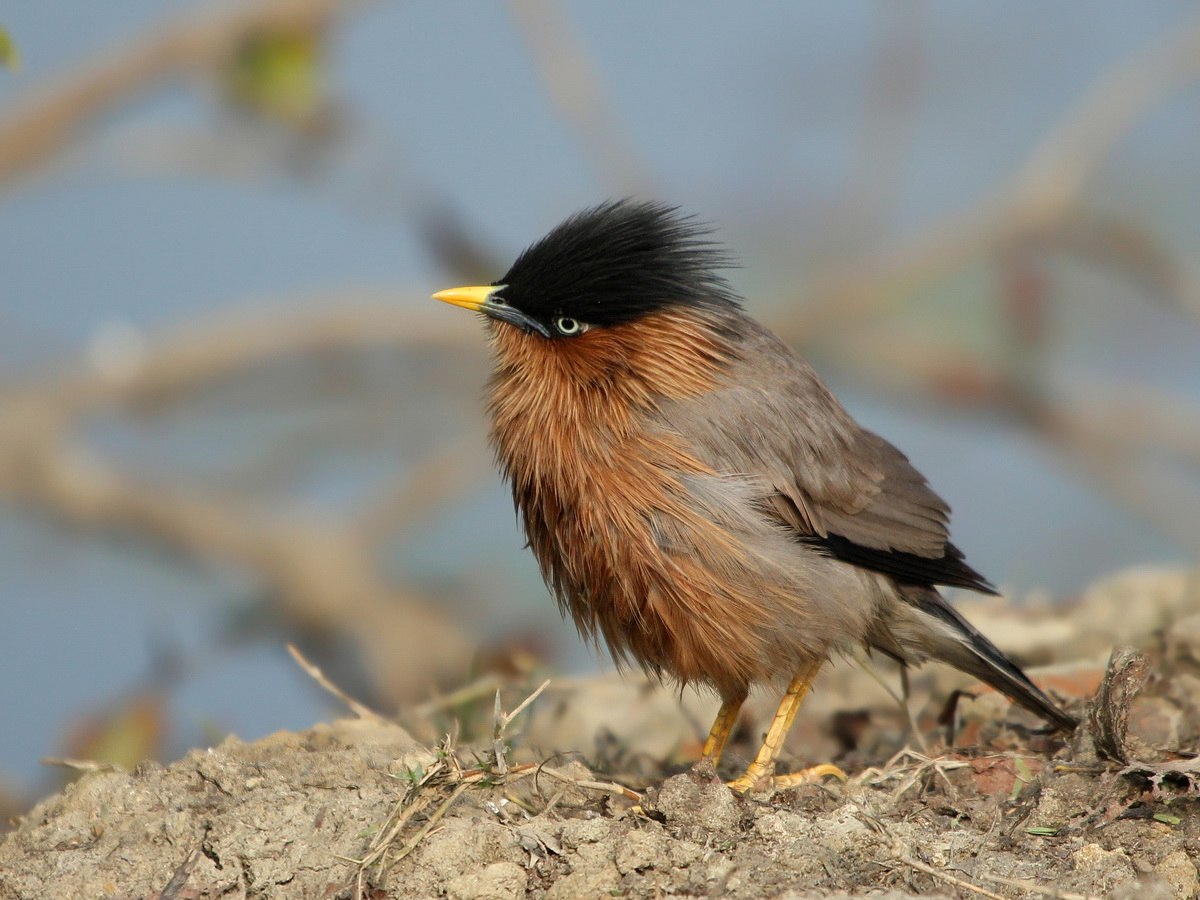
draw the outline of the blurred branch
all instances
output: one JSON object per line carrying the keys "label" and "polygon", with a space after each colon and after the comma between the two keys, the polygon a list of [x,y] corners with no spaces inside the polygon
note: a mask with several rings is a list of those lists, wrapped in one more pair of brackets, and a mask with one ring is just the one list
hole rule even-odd
{"label": "blurred branch", "polygon": [[887,252],[851,262],[817,279],[806,291],[809,301],[798,305],[779,323],[783,334],[795,340],[811,340],[816,333],[873,312],[904,295],[913,286],[927,281],[979,253],[1043,234],[1059,226],[1074,209],[1085,181],[1094,173],[1118,139],[1144,114],[1171,92],[1200,75],[1200,19],[1150,45],[1100,78],[1079,104],[1045,137],[1010,183],[968,211],[946,219]]}
{"label": "blurred branch", "polygon": [[0,497],[35,506],[83,528],[126,530],[156,540],[198,560],[238,565],[255,573],[271,588],[278,607],[291,623],[316,634],[345,634],[357,642],[382,694],[394,700],[422,693],[431,681],[459,679],[468,664],[473,643],[454,621],[414,589],[389,583],[372,553],[385,525],[426,509],[457,488],[460,479],[431,479],[428,466],[417,468],[427,477],[417,486],[368,512],[369,527],[302,516],[291,510],[275,514],[238,495],[201,490],[122,472],[95,456],[76,436],[77,422],[105,407],[129,407],[148,398],[169,403],[211,382],[286,355],[313,356],[335,349],[344,351],[382,345],[411,346],[449,340],[451,332],[393,302],[390,306],[342,305],[330,310],[231,318],[148,343],[123,377],[116,380],[81,364],[71,374],[8,390],[0,399],[6,413],[0,421]]}
{"label": "blurred branch", "polygon": [[476,442],[460,440],[412,466],[395,486],[380,490],[378,499],[357,517],[356,528],[365,542],[374,543],[404,525],[419,520],[454,496],[460,496],[477,487],[482,476],[490,471],[488,455],[482,452]]}
{"label": "blurred branch", "polygon": [[35,166],[42,165],[74,139],[80,129],[108,111],[164,80],[224,64],[243,41],[264,32],[286,29],[319,31],[333,19],[358,5],[350,0],[258,0],[251,2],[210,4],[204,11],[159,24],[125,44],[85,62],[53,84],[30,94],[0,118],[0,183],[7,182]]}
{"label": "blurred branch", "polygon": [[[943,345],[890,334],[879,336],[859,335],[838,340],[839,353],[850,369],[868,381],[872,388],[919,401],[952,402],[959,406],[1007,417],[1022,424],[1070,462],[1073,471],[1091,479],[1104,492],[1191,555],[1200,556],[1200,536],[1194,527],[1196,496],[1186,490],[1153,490],[1142,467],[1150,453],[1167,453],[1185,465],[1200,466],[1200,406],[1141,384],[1101,385],[1078,389],[1072,396],[1060,397],[1035,385],[1027,386],[1015,382],[1007,366],[996,365],[977,354],[948,352]],[[1080,398],[1103,398],[1088,404]]]}
{"label": "blurred branch", "polygon": [[[361,291],[327,295],[315,294],[274,310],[252,313],[242,310],[202,323],[192,323],[133,351],[130,363],[107,375],[97,372],[94,365],[87,362],[33,387],[33,393],[60,408],[94,407],[106,403],[154,403],[209,384],[258,363],[289,355],[318,355],[349,349],[396,344],[423,345],[438,344],[462,351],[478,343],[477,336],[463,330],[460,323],[438,314],[434,304],[406,304],[392,291]],[[10,399],[18,402],[25,389],[9,390]]]}
{"label": "blurred branch", "polygon": [[925,3],[885,4],[876,5],[876,46],[868,71],[859,132],[857,136],[853,166],[845,195],[833,213],[822,237],[827,248],[870,247],[877,241],[894,209],[899,194],[912,137],[917,125],[924,71],[928,7]]}
{"label": "blurred branch", "polygon": [[1099,266],[1113,270],[1138,284],[1153,298],[1165,303],[1176,312],[1200,317],[1200,286],[1182,271],[1154,234],[1130,222],[1122,221],[1084,209],[1076,209],[1066,218],[1053,238],[1053,243],[1065,251]]}
{"label": "blurred branch", "polygon": [[621,196],[652,191],[655,183],[632,150],[632,142],[601,88],[601,80],[587,50],[572,29],[562,5],[554,0],[511,0],[514,17],[531,57],[541,73],[543,85],[565,123],[576,133],[578,145],[591,159],[598,173],[609,189]]}
{"label": "blurred branch", "polygon": [[[1154,528],[1193,558],[1200,557],[1200,536],[1195,527],[1197,505],[1200,501],[1200,491],[1176,478],[1172,484],[1157,483],[1141,465],[1142,461],[1128,445],[1103,429],[1121,423],[1100,422],[1075,415],[1068,405],[1057,405],[1043,410],[1045,423],[1041,429],[1042,436],[1069,461],[1074,471],[1082,471],[1124,509]],[[1161,469],[1157,475],[1167,475]]]}

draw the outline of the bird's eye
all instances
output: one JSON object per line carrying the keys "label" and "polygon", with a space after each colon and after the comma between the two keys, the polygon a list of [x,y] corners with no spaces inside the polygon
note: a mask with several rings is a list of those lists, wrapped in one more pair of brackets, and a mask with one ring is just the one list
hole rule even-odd
{"label": "bird's eye", "polygon": [[562,316],[556,319],[554,323],[557,330],[561,335],[568,336],[576,335],[586,330],[586,326],[574,318]]}

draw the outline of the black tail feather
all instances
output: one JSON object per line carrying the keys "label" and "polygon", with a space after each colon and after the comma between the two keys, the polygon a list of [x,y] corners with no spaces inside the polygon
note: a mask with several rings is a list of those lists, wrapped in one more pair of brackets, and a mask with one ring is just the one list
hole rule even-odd
{"label": "black tail feather", "polygon": [[914,604],[922,611],[948,625],[963,638],[954,646],[947,646],[941,659],[973,675],[1007,696],[1014,702],[1038,715],[1062,731],[1073,731],[1079,722],[1063,710],[1029,679],[1027,675],[985,636],[972,625],[933,589],[921,594]]}

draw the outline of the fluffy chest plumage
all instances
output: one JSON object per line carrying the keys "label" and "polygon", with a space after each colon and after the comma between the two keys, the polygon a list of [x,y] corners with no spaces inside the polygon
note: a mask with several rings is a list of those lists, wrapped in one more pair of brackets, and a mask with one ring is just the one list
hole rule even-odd
{"label": "fluffy chest plumage", "polygon": [[611,338],[563,351],[534,336],[502,332],[496,339],[498,366],[490,389],[491,438],[501,469],[510,484],[529,544],[555,597],[585,636],[604,639],[617,661],[628,658],[681,679],[708,681],[733,692],[759,677],[770,639],[772,610],[751,578],[715,578],[715,570],[751,572],[755,564],[740,537],[698,505],[693,482],[718,476],[692,453],[687,438],[658,423],[652,411],[663,399],[701,394],[710,388],[720,362],[715,352],[689,360],[682,377],[671,366],[678,342],[659,355],[646,356],[647,341],[639,340],[635,352],[621,354]]}
{"label": "fluffy chest plumage", "polygon": [[581,392],[560,384],[558,391],[527,392],[522,385],[498,379],[493,388],[491,439],[530,544],[560,604],[572,613],[583,632],[595,632],[597,614],[605,610],[623,622],[644,619],[644,599],[665,568],[654,525],[658,518],[687,516],[687,497],[680,476],[703,470],[670,436],[652,433],[638,414],[620,399],[601,393]]}

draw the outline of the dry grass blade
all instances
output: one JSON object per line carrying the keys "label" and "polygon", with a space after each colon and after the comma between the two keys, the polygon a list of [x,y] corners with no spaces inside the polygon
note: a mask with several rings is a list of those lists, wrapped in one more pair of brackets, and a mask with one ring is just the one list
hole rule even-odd
{"label": "dry grass blade", "polygon": [[547,689],[551,682],[548,678],[520,704],[511,712],[506,714],[504,724],[506,726],[522,712]]}
{"label": "dry grass blade", "polygon": [[364,869],[376,864],[384,855],[391,844],[399,835],[410,820],[430,806],[432,802],[432,798],[428,796],[420,796],[407,806],[398,805],[391,818],[391,824],[379,832],[365,856],[360,860],[354,861]]}
{"label": "dry grass blade", "polygon": [[505,732],[509,724],[535,700],[552,683],[547,679],[512,711],[507,713],[502,710],[500,691],[496,690],[494,707],[493,750],[495,774],[502,777],[508,774],[508,766],[505,757]]}
{"label": "dry grass blade", "polygon": [[[947,777],[946,772],[967,767],[969,763],[959,760],[936,757],[929,757],[907,747],[899,751],[889,759],[882,768],[868,768],[855,779],[858,783],[872,787],[880,787],[889,782],[900,780],[900,784],[894,789],[891,796],[892,802],[896,801],[922,778],[926,772],[931,770],[941,778],[951,796],[955,796],[957,791]],[[904,765],[900,764],[903,759],[913,760],[911,764]]]}
{"label": "dry grass blade", "polygon": [[319,685],[328,692],[340,700],[360,718],[372,721],[386,721],[385,717],[353,698],[328,679],[319,667],[309,661],[294,644],[288,643],[286,646],[289,653],[299,666]]}
{"label": "dry grass blade", "polygon": [[92,760],[63,757],[43,757],[39,760],[42,765],[58,767],[80,772],[119,772],[124,770],[114,763]]}
{"label": "dry grass blade", "polygon": [[195,865],[201,854],[201,848],[196,848],[189,855],[176,869],[168,883],[158,896],[158,900],[176,900],[180,895],[188,880]]}
{"label": "dry grass blade", "polygon": [[[494,769],[476,768],[475,769],[463,770],[457,776],[460,781],[471,784],[492,783],[496,782],[498,774]],[[504,783],[509,783],[534,773],[539,765],[534,763],[526,763],[509,767],[503,777]]]}
{"label": "dry grass blade", "polygon": [[635,791],[613,782],[606,782],[577,778],[567,775],[556,769],[544,766],[539,768],[538,772],[560,782],[584,789],[600,791],[622,797],[638,803],[642,802],[642,796]]}
{"label": "dry grass blade", "polygon": [[460,783],[432,815],[421,829],[397,854],[393,862],[399,861],[411,853],[432,830],[438,821],[442,819],[457,799],[471,786],[466,783]]}
{"label": "dry grass blade", "polygon": [[364,880],[368,869],[375,865],[381,873],[387,867],[386,855],[389,849],[410,821],[429,807],[433,801],[432,795],[417,793],[436,779],[446,777],[447,763],[439,762],[429,768],[394,806],[362,858],[343,860],[357,866],[355,880],[358,897],[363,897]]}
{"label": "dry grass blade", "polygon": [[1003,896],[937,869],[913,858],[897,848],[895,857],[897,861],[937,879],[974,894],[996,900],[1007,900]]}
{"label": "dry grass blade", "polygon": [[501,680],[495,673],[489,673],[472,682],[445,695],[437,696],[412,708],[411,715],[419,720],[439,711],[453,708],[478,699],[497,690],[501,684]]}
{"label": "dry grass blade", "polygon": [[899,670],[901,683],[901,693],[897,693],[878,670],[875,663],[860,646],[851,649],[851,655],[865,673],[887,693],[904,716],[910,734],[923,753],[927,753],[929,748],[917,721],[910,702],[908,672],[907,667],[901,666]]}

